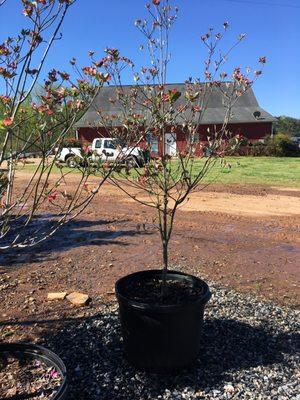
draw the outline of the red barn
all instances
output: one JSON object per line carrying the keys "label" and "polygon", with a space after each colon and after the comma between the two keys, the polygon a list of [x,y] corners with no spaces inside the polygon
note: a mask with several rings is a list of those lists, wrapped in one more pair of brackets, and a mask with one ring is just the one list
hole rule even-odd
{"label": "red barn", "polygon": [[[232,109],[230,120],[227,128],[233,135],[240,134],[251,142],[265,137],[272,134],[273,130],[273,124],[276,120],[272,115],[260,107],[252,89],[250,89],[237,99]],[[110,133],[101,123],[101,118],[98,111],[101,110],[101,115],[109,118],[112,115],[117,116],[120,112],[121,105],[115,100],[116,96],[116,86],[108,86],[102,88],[90,107],[77,124],[77,131],[78,139],[90,142],[97,137],[111,137]],[[196,154],[200,156],[201,152],[200,143],[207,143],[208,127],[212,132],[223,124],[226,111],[224,93],[217,87],[212,87],[210,91],[206,105],[199,128],[199,137],[197,137],[199,144]],[[181,128],[185,118],[178,116],[176,122],[177,127],[174,133],[165,134],[165,149],[168,154],[173,155],[177,152],[184,149],[187,141],[186,135]],[[163,144],[158,142],[155,138],[148,136],[147,140],[151,143],[151,149],[152,153],[161,153]],[[165,85],[167,91],[175,89],[184,94],[186,90],[186,84],[183,83],[179,84],[171,84]],[[184,96],[181,96],[175,104],[179,106],[185,102]],[[232,83],[223,84],[226,91],[232,89]],[[132,90],[135,86],[124,86],[123,90],[127,91]],[[141,114],[145,111],[136,109],[135,112]],[[115,127],[119,123],[115,119]]]}

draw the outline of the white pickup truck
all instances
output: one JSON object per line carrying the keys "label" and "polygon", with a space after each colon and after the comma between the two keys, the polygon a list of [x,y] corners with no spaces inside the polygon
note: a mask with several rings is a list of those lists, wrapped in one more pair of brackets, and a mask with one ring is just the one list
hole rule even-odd
{"label": "white pickup truck", "polygon": [[[121,164],[127,165],[130,167],[143,166],[145,162],[145,153],[140,147],[124,147],[120,140],[113,138],[95,138],[90,147],[89,145],[90,158],[93,162],[106,161],[113,163],[118,162]],[[68,167],[73,168],[77,167],[83,159],[83,149],[79,147],[63,147],[56,155],[56,159],[57,161],[66,163]]]}

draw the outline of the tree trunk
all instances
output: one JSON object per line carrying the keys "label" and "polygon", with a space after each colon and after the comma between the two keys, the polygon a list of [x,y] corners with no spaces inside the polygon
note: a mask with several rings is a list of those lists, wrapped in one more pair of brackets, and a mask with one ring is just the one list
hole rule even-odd
{"label": "tree trunk", "polygon": [[166,277],[168,269],[168,242],[165,240],[164,239],[162,245],[163,249],[163,264],[162,279],[161,290],[161,294],[162,298],[163,298],[166,292]]}

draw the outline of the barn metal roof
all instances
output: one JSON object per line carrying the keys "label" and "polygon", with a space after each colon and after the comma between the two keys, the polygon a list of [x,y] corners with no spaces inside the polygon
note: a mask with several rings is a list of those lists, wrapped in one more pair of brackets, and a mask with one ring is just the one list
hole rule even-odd
{"label": "barn metal roof", "polygon": [[[101,114],[108,117],[114,115],[121,115],[121,104],[117,99],[116,90],[119,89],[115,86],[107,86],[102,88],[87,111],[77,123],[76,127],[96,127],[101,126],[101,118],[98,110],[101,110]],[[277,121],[272,115],[260,107],[251,87],[241,96],[237,100],[232,109],[231,117],[229,122],[232,124],[249,123],[272,122]],[[225,98],[221,90],[217,86],[209,89],[210,91],[203,116],[201,120],[201,124],[218,124],[223,123],[226,111],[224,104]],[[182,83],[170,84],[165,85],[166,91],[176,89],[182,93],[186,92],[186,84]],[[233,87],[233,83],[223,83],[221,89],[229,92]],[[182,114],[177,116],[176,123],[179,125],[185,121],[187,116]],[[132,89],[137,86],[126,85],[122,87],[123,92],[129,94]],[[141,106],[135,108],[134,112],[141,114],[145,113],[145,108]],[[183,105],[186,98],[182,95],[177,101],[176,106]],[[113,125],[118,125],[121,121],[116,118]],[[261,112],[258,118],[253,115],[257,111]]]}

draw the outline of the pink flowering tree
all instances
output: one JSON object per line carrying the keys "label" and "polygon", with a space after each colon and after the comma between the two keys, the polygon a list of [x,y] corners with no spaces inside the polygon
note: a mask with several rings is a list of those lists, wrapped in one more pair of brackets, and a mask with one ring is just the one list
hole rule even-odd
{"label": "pink flowering tree", "polygon": [[[121,58],[117,49],[108,49],[109,62],[103,64],[115,87],[115,92],[110,101],[118,106],[118,116],[109,116],[99,110],[101,124],[106,126],[112,135],[122,132],[136,141],[143,135],[146,147],[150,153],[154,143],[158,152],[155,157],[149,157],[144,167],[132,166],[113,173],[108,179],[134,200],[143,205],[151,208],[156,212],[159,232],[162,243],[163,273],[162,294],[165,289],[166,274],[169,264],[169,243],[173,229],[176,211],[188,198],[189,194],[198,187],[218,160],[224,160],[225,151],[228,153],[228,143],[232,136],[228,129],[234,106],[238,100],[253,84],[263,70],[252,71],[249,67],[244,71],[238,66],[231,72],[226,69],[227,60],[235,48],[246,36],[241,34],[228,50],[223,51],[221,47],[222,41],[230,26],[226,21],[222,28],[223,32],[216,32],[211,28],[201,38],[206,54],[203,68],[199,79],[187,78],[184,87],[168,86],[167,81],[167,74],[170,61],[169,41],[171,29],[177,18],[178,8],[172,6],[169,0],[153,0],[151,4],[146,5],[149,19],[143,20],[139,19],[134,23],[145,39],[140,49],[149,53],[149,64],[137,70],[134,64]],[[201,125],[211,97],[216,93],[223,98],[222,123],[208,128],[204,138],[199,137]],[[131,86],[124,86],[122,80],[124,67],[131,68],[135,84]],[[172,143],[176,142],[177,129],[185,138],[185,146],[169,148],[168,140]],[[265,57],[260,57],[259,62],[262,66],[266,61]]]}
{"label": "pink flowering tree", "polygon": [[[95,196],[115,166],[108,166],[103,163],[91,164],[89,148],[83,146],[81,157],[83,161],[76,175],[61,167],[57,169],[55,153],[59,152],[66,138],[74,134],[74,126],[77,121],[86,111],[102,88],[110,79],[108,73],[101,68],[102,63],[93,61],[94,53],[90,52],[90,65],[80,68],[75,59],[71,60],[71,73],[53,69],[45,75],[43,67],[50,50],[56,41],[61,39],[60,29],[70,8],[75,6],[73,0],[21,0],[23,13],[27,19],[26,27],[15,37],[10,37],[0,43],[0,134],[1,140],[0,165],[0,196],[1,206],[0,229],[0,248],[33,246],[54,234],[61,225],[80,214]],[[25,154],[33,150],[39,155],[38,161],[31,170],[26,170]],[[91,186],[87,179],[97,171],[98,180]],[[26,172],[20,180],[15,178],[23,167]],[[1,12],[5,12],[5,0],[0,2]],[[37,84],[43,77],[44,81],[36,94]]]}

